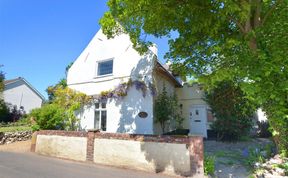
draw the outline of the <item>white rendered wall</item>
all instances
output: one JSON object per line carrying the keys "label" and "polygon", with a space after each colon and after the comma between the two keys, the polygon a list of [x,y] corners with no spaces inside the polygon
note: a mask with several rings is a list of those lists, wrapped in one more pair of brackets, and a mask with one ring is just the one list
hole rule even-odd
{"label": "white rendered wall", "polygon": [[[206,108],[209,108],[208,104],[203,100],[204,96],[204,94],[203,90],[201,90],[197,84],[190,86],[187,84],[186,84],[181,88],[177,88],[176,91],[178,98],[179,104],[182,104],[182,115],[184,118],[183,124],[184,128],[189,129],[190,129],[190,124],[189,115],[191,106],[196,105],[203,105],[208,107]],[[209,128],[209,124],[207,121],[207,128]]]}
{"label": "white rendered wall", "polygon": [[[153,83],[152,76],[152,72],[154,67],[155,57],[157,52],[156,47],[152,47],[150,51],[145,55],[141,56],[138,52],[134,50],[130,41],[129,36],[124,34],[108,40],[100,30],[91,41],[86,48],[70,68],[67,77],[67,83],[69,88],[79,91],[88,95],[97,95],[104,91],[112,90],[120,84],[126,82],[130,79],[144,81],[146,84]],[[150,94],[150,89],[147,90],[147,96],[144,98],[141,91],[137,91],[134,86],[129,90],[128,95],[117,101],[109,99],[107,105],[107,132],[118,132],[146,134],[153,134],[153,98]],[[94,106],[88,107],[88,106],[78,114],[81,120],[81,129],[94,129]],[[113,74],[105,76],[96,76],[97,72],[97,62],[101,61],[113,58]],[[149,113],[146,119],[140,119],[137,114],[142,111]]]}
{"label": "white rendered wall", "polygon": [[37,138],[36,144],[36,148],[35,152],[44,155],[54,156],[57,157],[69,159],[84,161],[86,160],[87,141],[87,137],[68,137],[64,136],[48,135],[38,135]]}
{"label": "white rendered wall", "polygon": [[[153,97],[148,89],[146,95],[144,98],[141,91],[136,90],[135,86],[133,86],[128,90],[128,95],[122,98],[116,99],[108,99],[107,106],[106,104],[107,110],[107,124],[106,131],[113,133],[126,133],[149,134],[153,134]],[[88,106],[79,113],[78,116],[81,120],[81,129],[87,130],[94,129],[94,105],[92,106]],[[145,118],[140,118],[138,115],[139,112],[145,112],[149,115]]]}
{"label": "white rendered wall", "polygon": [[[155,47],[145,56],[140,56],[138,52],[135,50],[133,48],[128,35],[124,34],[108,40],[101,30],[100,30],[91,41],[87,47],[77,59],[71,67],[68,72],[67,79],[67,83],[70,88],[80,91],[88,95],[93,95],[98,94],[102,91],[112,89],[120,83],[129,79],[127,78],[138,79],[152,80],[152,70],[154,63]],[[97,62],[102,61],[108,59],[113,59],[113,74],[106,77],[96,76],[97,72]]]}
{"label": "white rendered wall", "polygon": [[165,143],[153,142],[145,142],[126,140],[102,139],[96,138],[94,142],[94,162],[97,163],[107,165],[115,165],[123,167],[154,172],[162,172],[167,174],[176,175],[189,175],[191,169],[190,166],[190,158],[189,151],[186,144]]}
{"label": "white rendered wall", "polygon": [[[113,99],[110,100],[107,106],[107,132],[129,133],[146,134],[153,134],[153,97],[148,89],[145,97],[143,97],[142,91],[137,91],[134,85],[129,90],[128,95],[122,98],[117,100]],[[145,112],[149,115],[145,118],[140,118],[138,115],[139,112]]]}
{"label": "white rendered wall", "polygon": [[20,106],[23,106],[26,113],[29,113],[32,109],[36,108],[40,108],[42,104],[42,98],[41,98],[29,87],[22,81],[20,80],[16,82],[6,85],[3,93],[4,101],[13,105],[16,105],[18,110],[19,108],[20,110]]}

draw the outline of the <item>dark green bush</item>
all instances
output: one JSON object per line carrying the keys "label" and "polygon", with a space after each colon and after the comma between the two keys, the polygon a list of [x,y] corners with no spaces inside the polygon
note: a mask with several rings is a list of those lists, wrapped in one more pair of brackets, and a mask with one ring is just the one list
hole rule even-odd
{"label": "dark green bush", "polygon": [[41,129],[46,130],[50,130],[48,129],[55,130],[64,129],[64,121],[66,117],[64,109],[55,104],[47,104],[42,107],[37,109],[33,109],[30,114],[29,117],[32,117],[35,121],[37,123],[32,126],[33,130],[37,130]]}
{"label": "dark green bush", "polygon": [[206,93],[206,102],[209,104],[216,119],[210,127],[217,132],[217,136],[219,140],[235,141],[248,134],[252,126],[252,116],[256,109],[256,106],[251,100],[247,99],[245,95],[238,86],[237,86],[231,81],[226,81],[218,83],[216,87]]}
{"label": "dark green bush", "polygon": [[9,117],[9,109],[3,99],[0,99],[0,122],[9,122],[10,118]]}

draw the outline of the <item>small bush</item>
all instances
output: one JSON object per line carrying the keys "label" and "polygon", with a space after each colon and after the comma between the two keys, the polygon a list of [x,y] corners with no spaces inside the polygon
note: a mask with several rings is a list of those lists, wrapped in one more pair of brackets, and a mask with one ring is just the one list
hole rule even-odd
{"label": "small bush", "polygon": [[37,130],[41,129],[46,130],[52,129],[51,130],[57,129],[55,130],[63,129],[64,127],[64,121],[66,117],[65,112],[65,110],[55,104],[49,104],[45,105],[41,108],[33,109],[30,114],[29,116],[33,118],[35,120],[36,124],[35,123],[32,127],[33,130]]}
{"label": "small bush", "polygon": [[206,156],[205,154],[204,159],[204,171],[205,175],[213,175],[215,171],[215,157],[213,156]]}
{"label": "small bush", "polygon": [[17,106],[14,106],[8,103],[5,103],[4,100],[0,99],[0,122],[8,123],[9,122],[15,122],[26,116],[25,112],[22,107],[18,109]]}
{"label": "small bush", "polygon": [[0,99],[0,122],[8,122],[10,120],[9,117],[9,109],[3,99]]}

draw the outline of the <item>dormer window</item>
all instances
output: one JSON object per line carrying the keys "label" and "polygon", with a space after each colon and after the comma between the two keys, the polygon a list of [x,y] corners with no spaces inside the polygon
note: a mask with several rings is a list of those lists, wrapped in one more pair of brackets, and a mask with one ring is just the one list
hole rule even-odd
{"label": "dormer window", "polygon": [[109,60],[107,60],[99,62],[98,61],[98,65],[97,76],[99,76],[108,75],[113,73],[113,59]]}

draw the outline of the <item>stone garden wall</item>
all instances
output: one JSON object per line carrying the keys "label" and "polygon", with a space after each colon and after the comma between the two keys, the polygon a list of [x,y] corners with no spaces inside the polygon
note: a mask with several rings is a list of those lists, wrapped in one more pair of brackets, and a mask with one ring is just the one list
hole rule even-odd
{"label": "stone garden wall", "polygon": [[20,131],[16,132],[0,132],[0,145],[14,143],[12,142],[21,141],[25,141],[31,139],[32,135],[32,131]]}

